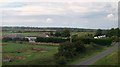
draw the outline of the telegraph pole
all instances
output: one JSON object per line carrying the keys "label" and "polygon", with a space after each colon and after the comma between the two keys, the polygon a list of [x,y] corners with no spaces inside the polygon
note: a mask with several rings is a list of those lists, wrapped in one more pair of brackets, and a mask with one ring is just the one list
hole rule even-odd
{"label": "telegraph pole", "polygon": [[70,43],[72,43],[72,35],[70,31]]}

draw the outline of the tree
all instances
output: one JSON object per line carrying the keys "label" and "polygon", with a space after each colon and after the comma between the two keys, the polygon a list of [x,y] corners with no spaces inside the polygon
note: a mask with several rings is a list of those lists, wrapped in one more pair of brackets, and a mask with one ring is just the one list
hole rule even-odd
{"label": "tree", "polygon": [[73,58],[75,54],[75,49],[73,43],[67,42],[63,42],[65,43],[61,43],[59,48],[58,49],[58,53],[59,57],[60,55],[65,57],[68,58]]}
{"label": "tree", "polygon": [[119,35],[120,31],[119,28],[114,29],[115,31],[114,30],[114,35],[119,37],[120,33]]}
{"label": "tree", "polygon": [[112,29],[108,30],[107,35],[109,37],[116,36],[120,37],[120,29],[118,28],[114,29],[113,27]]}
{"label": "tree", "polygon": [[77,34],[71,36],[72,38],[72,42],[77,42],[75,41],[79,40],[79,38]]}
{"label": "tree", "polygon": [[50,36],[54,36],[54,33],[52,32],[50,32]]}
{"label": "tree", "polygon": [[62,37],[69,37],[70,35],[70,31],[68,29],[64,29],[61,34]]}
{"label": "tree", "polygon": [[57,37],[61,36],[61,32],[60,31],[56,31],[55,33],[55,37],[56,35]]}
{"label": "tree", "polygon": [[100,30],[99,28],[96,32],[95,36],[99,36],[103,35],[102,32],[101,28]]}
{"label": "tree", "polygon": [[77,53],[81,53],[86,51],[86,49],[83,42],[79,40],[80,41],[78,41],[74,43],[74,47],[76,48],[75,51]]}

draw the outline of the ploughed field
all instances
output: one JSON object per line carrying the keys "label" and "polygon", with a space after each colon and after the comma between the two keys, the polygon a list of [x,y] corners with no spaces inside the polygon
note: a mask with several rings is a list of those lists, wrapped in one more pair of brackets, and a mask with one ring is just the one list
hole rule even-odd
{"label": "ploughed field", "polygon": [[20,64],[18,65],[22,64],[20,65],[26,65],[33,64],[31,65],[36,64],[34,65],[38,64],[36,65],[41,64],[54,64],[54,62],[49,62],[53,60],[53,57],[54,55],[57,51],[58,46],[50,46],[46,45],[48,46],[40,45],[32,45],[28,43],[22,43],[24,44],[17,43],[7,42],[2,44],[3,52],[3,57],[2,55],[3,59],[3,65],[9,65],[9,64],[13,65],[16,64],[14,65]]}

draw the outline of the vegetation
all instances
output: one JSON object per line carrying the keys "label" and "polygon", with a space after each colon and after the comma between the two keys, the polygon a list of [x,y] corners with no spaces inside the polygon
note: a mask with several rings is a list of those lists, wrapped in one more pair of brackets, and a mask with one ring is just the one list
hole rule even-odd
{"label": "vegetation", "polygon": [[[20,34],[24,36],[40,36],[38,35],[42,34],[46,32],[13,32],[7,31],[3,31],[2,34],[2,36],[11,35],[16,34]],[[47,31],[46,33],[48,33]]]}
{"label": "vegetation", "polygon": [[114,52],[106,56],[95,63],[94,65],[118,65],[118,52],[116,52],[118,51]]}
{"label": "vegetation", "polygon": [[[71,42],[67,42],[60,44],[60,47],[58,49],[58,53],[55,54],[55,59],[58,59],[57,63],[61,63],[61,62],[61,57],[65,57],[63,58],[67,59],[68,62],[68,60],[73,58],[80,53],[85,51],[85,49],[84,45],[80,42],[70,43]],[[66,60],[62,59],[65,61],[66,63]],[[58,62],[59,60],[60,62]],[[65,64],[65,63],[64,62],[64,64]]]}
{"label": "vegetation", "polygon": [[70,35],[70,31],[68,29],[64,29],[61,34],[62,37],[69,37]]}
{"label": "vegetation", "polygon": [[99,28],[96,32],[95,36],[99,36],[103,35],[101,28],[100,30]]}
{"label": "vegetation", "polygon": [[69,38],[64,38],[52,37],[44,38],[46,37],[37,37],[36,42],[40,42],[53,43],[60,43],[64,42],[69,41]]}
{"label": "vegetation", "polygon": [[19,41],[24,42],[28,42],[28,39],[26,38],[14,38],[6,37],[1,40],[4,42],[11,42],[9,41],[14,42]]}
{"label": "vegetation", "polygon": [[64,31],[56,31],[54,36],[52,33],[51,33],[53,36],[60,37],[69,37],[70,35],[70,31],[67,29],[62,30]]}
{"label": "vegetation", "polygon": [[[42,65],[46,64],[51,65],[56,65],[56,64],[60,65],[64,65],[69,63],[70,62],[71,62],[77,58],[81,59],[87,57],[88,57],[93,54],[101,51],[105,49],[104,48],[109,46],[113,43],[111,42],[119,42],[120,39],[119,38],[120,35],[118,34],[120,31],[117,27],[117,29],[105,30],[98,29],[96,32],[87,32],[84,30],[86,32],[73,32],[73,29],[69,29],[65,28],[67,29],[60,29],[56,31],[51,31],[47,32],[50,33],[51,37],[38,37],[37,36],[36,43],[31,43],[33,44],[26,42],[29,40],[22,38],[24,39],[16,38],[3,38],[3,57],[4,59],[9,58],[13,59],[12,60],[12,62],[4,62],[2,63],[6,65],[9,64],[20,64],[24,65],[28,64],[33,65],[39,64]],[[43,45],[38,45],[38,43],[41,44],[40,42],[44,42],[44,44],[48,44],[55,43],[59,44],[59,46],[55,46]],[[32,33],[34,32],[23,31],[17,31],[17,32],[18,33],[24,35],[28,36],[28,34],[26,35],[25,33]],[[107,35],[107,37],[103,38],[94,39],[94,36],[101,36],[103,35]],[[16,33],[16,31],[12,31],[11,33],[10,30],[8,34],[7,32],[7,35],[13,33],[11,34],[15,34]],[[38,33],[31,34],[32,36],[37,35],[39,35],[40,32]],[[47,31],[42,31],[42,33],[44,33]],[[38,28],[34,28],[38,30],[40,29]],[[71,40],[70,42],[70,38],[71,36]],[[20,42],[16,42],[16,41],[20,41]],[[21,41],[23,43],[20,43]],[[4,30],[5,31],[8,29]],[[37,31],[33,31],[35,32]]]}
{"label": "vegetation", "polygon": [[85,60],[103,51],[107,49],[108,48],[110,47],[98,45],[93,43],[90,44],[85,44],[86,51],[79,54],[75,57],[72,59],[70,59],[72,60],[68,62],[67,65],[73,65],[81,63],[80,62]]}
{"label": "vegetation", "polygon": [[[3,44],[3,59],[7,58],[11,58],[12,60],[12,62],[3,62],[3,65],[10,65],[8,64],[13,65],[28,65],[26,64],[33,65],[42,65],[46,64],[51,65],[55,63],[50,61],[54,61],[53,57],[56,52],[57,54],[57,48],[59,47],[55,46],[48,46],[40,45],[42,46],[36,45],[32,45],[28,43],[19,44],[19,43],[6,42],[4,43]],[[33,50],[33,48],[35,49],[39,49],[37,50]],[[42,51],[38,51],[41,49],[42,49]]]}
{"label": "vegetation", "polygon": [[90,36],[82,37],[83,38],[75,36],[74,36],[72,40],[74,42],[79,40],[83,42],[85,44],[95,43],[96,44],[105,46],[106,45],[110,46],[112,42],[112,39],[110,38],[106,38],[94,39],[94,38]]}
{"label": "vegetation", "polygon": [[113,28],[109,30],[108,31],[106,35],[109,37],[115,36],[120,37],[120,29],[118,28],[113,29],[115,28]]}

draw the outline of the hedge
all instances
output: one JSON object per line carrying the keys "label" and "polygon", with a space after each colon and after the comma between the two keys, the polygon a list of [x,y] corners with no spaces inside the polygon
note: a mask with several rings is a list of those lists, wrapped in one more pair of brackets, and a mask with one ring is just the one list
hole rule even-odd
{"label": "hedge", "polygon": [[65,39],[63,38],[51,37],[46,38],[44,37],[37,37],[36,42],[45,42],[49,43],[47,42],[56,43],[60,43],[64,42],[69,41],[69,38]]}
{"label": "hedge", "polygon": [[6,42],[13,41],[11,42],[22,41],[27,41],[28,43],[28,39],[26,38],[16,38],[4,37],[3,39],[2,37],[2,42]]}
{"label": "hedge", "polygon": [[84,39],[80,39],[84,42],[82,43],[89,44],[92,42],[96,44],[105,46],[106,45],[111,45],[112,43],[112,39],[108,38],[100,39],[88,38],[82,38]]}

